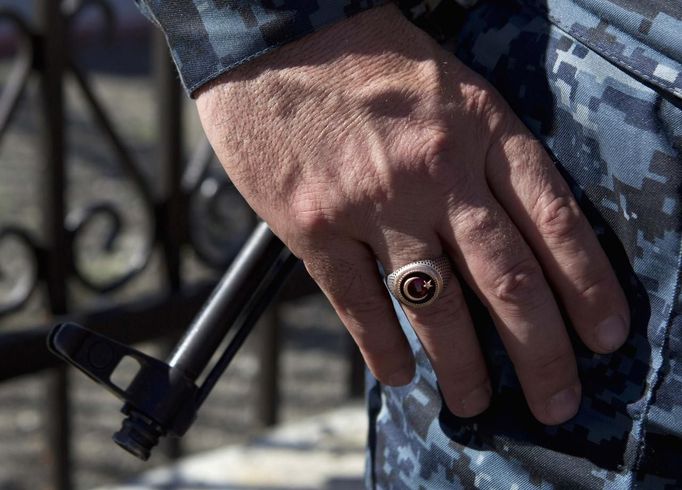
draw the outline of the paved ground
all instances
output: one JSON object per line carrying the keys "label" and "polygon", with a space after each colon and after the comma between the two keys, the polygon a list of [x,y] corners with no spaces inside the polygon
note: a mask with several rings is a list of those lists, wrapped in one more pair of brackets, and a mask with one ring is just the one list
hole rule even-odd
{"label": "paved ground", "polygon": [[228,446],[188,458],[177,464],[152,470],[125,484],[102,487],[96,490],[210,490],[358,490],[363,488],[364,447],[367,419],[363,406],[353,405],[286,425],[244,444]]}
{"label": "paved ground", "polygon": [[[99,252],[103,225],[97,225],[84,237],[79,260],[94,278],[102,278],[115,273],[135,255],[148,237],[148,221],[130,181],[96,129],[74,86],[68,85],[68,205],[70,209],[102,199],[116,203],[124,214],[124,232],[110,255]],[[284,334],[282,414],[284,420],[297,420],[338,405],[346,399],[347,337],[326,303],[318,297],[283,306]],[[142,40],[129,35],[127,41],[109,47],[91,39],[79,46],[81,59],[93,70],[94,84],[126,142],[144,165],[144,172],[153,183],[158,172],[153,159],[155,108],[146,70],[146,49]],[[39,490],[48,488],[47,462],[44,450],[44,383],[43,375],[34,375],[0,385],[0,490]],[[85,489],[125,480],[144,469],[164,463],[162,455],[157,453],[148,465],[143,465],[115,446],[110,440],[111,433],[118,429],[120,403],[81,375],[73,377],[76,489]],[[20,224],[41,237],[41,180],[43,173],[36,139],[40,126],[36,86],[32,83],[11,129],[0,142],[0,225]],[[258,364],[255,338],[243,351],[208,401],[185,442],[188,452],[202,451],[245,440],[260,430],[255,420],[253,405]],[[158,256],[147,271],[124,290],[106,297],[96,296],[73,284],[71,291],[76,308],[93,308],[146,295],[159,286]],[[20,246],[4,241],[0,245],[0,301],[31,265]],[[0,331],[46,321],[42,291],[38,291],[21,313],[0,319]],[[187,276],[202,277],[212,274],[187,251]],[[199,130],[194,117],[187,125],[187,141],[192,144],[198,140]],[[7,73],[7,63],[0,61],[0,91]],[[154,346],[145,346],[152,353],[156,352]]]}
{"label": "paved ground", "polygon": [[[345,381],[346,363],[343,354],[347,339],[333,316],[318,300],[312,299],[283,307],[286,323],[282,374],[283,384],[282,417],[284,421],[300,420],[312,415],[338,406],[346,401]],[[158,450],[148,464],[141,463],[114,445],[110,438],[120,423],[118,412],[121,403],[80,375],[74,375],[76,474],[77,489],[83,489],[125,481],[139,472],[167,461]],[[33,376],[0,385],[0,490],[36,490],[47,488],[47,471],[43,445],[44,437],[42,401],[42,376]],[[258,363],[254,350],[257,341],[255,337],[236,360],[200,412],[199,418],[184,440],[187,451],[193,453],[245,441],[262,430],[255,419],[255,385]],[[352,435],[364,440],[364,432]]]}

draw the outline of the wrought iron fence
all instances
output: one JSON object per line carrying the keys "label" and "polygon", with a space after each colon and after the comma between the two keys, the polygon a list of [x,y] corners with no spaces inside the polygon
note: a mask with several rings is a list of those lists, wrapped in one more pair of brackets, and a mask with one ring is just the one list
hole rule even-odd
{"label": "wrought iron fence", "polygon": [[[30,328],[0,328],[0,381],[49,368],[52,373],[46,388],[46,435],[49,442],[53,487],[60,490],[72,489],[69,375],[45,349],[45,336],[55,317],[67,316],[125,343],[164,338],[185,328],[212,288],[215,280],[188,281],[183,270],[189,252],[208,269],[221,273],[256,220],[243,203],[235,205],[236,193],[226,178],[219,179],[211,172],[212,150],[203,138],[184,161],[182,97],[175,72],[161,36],[155,38],[153,54],[158,127],[156,160],[159,171],[152,180],[135,154],[130,151],[83,67],[77,62],[77,43],[69,42],[73,27],[85,11],[101,13],[102,34],[114,30],[115,15],[106,0],[37,0],[31,20],[15,9],[0,6],[0,27],[11,33],[15,51],[0,94],[0,148],[31,81],[36,80],[40,96],[41,131],[39,144],[42,172],[39,234],[20,222],[0,223],[0,283],[10,284],[0,296],[0,318],[6,326],[35,296],[43,297],[48,319]],[[94,124],[100,129],[137,199],[139,219],[146,224],[145,238],[121,268],[103,278],[87,265],[92,258],[81,249],[96,227],[98,255],[115,253],[126,226],[125,203],[96,199],[71,205],[67,200],[69,189],[65,81],[67,77],[86,104]],[[74,306],[74,290],[83,290],[94,295],[115,295],[147,271],[156,260],[164,280],[156,292],[143,298],[83,311]],[[275,319],[267,333],[261,361],[260,419],[271,424],[277,419],[277,370],[278,344]],[[9,242],[29,259],[19,268],[7,268],[8,257],[1,252]],[[290,297],[315,292],[310,281],[296,281],[297,287],[284,293]],[[362,374],[359,363],[354,361],[350,381],[356,394]],[[231,227],[222,210],[227,206],[232,209]],[[173,454],[179,454],[178,446],[167,449]]]}

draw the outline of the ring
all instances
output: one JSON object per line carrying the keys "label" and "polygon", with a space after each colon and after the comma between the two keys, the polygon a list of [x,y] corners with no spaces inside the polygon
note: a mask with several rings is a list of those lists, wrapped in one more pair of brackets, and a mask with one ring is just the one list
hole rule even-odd
{"label": "ring", "polygon": [[424,307],[434,302],[446,286],[451,273],[450,260],[445,256],[432,259],[418,260],[401,267],[386,276],[386,284],[391,293],[403,304],[415,308]]}

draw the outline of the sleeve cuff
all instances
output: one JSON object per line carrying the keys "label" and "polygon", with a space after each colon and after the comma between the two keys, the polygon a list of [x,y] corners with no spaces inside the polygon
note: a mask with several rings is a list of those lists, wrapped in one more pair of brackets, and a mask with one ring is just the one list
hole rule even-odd
{"label": "sleeve cuff", "polygon": [[390,0],[327,0],[307,1],[287,0],[276,3],[280,6],[273,6],[273,1],[259,0],[229,2],[222,0],[136,0],[142,12],[163,30],[186,91],[191,96],[204,84],[232,69],[289,42],[293,41],[333,23],[373,7],[386,3]]}

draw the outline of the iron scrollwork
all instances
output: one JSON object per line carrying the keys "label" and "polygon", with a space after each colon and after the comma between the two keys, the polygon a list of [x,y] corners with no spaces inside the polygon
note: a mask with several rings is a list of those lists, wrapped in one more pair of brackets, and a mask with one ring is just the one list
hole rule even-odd
{"label": "iron scrollwork", "polygon": [[[31,260],[19,261],[26,263],[29,267],[9,267],[8,261],[0,262],[0,284],[5,286],[1,289],[5,292],[0,298],[0,316],[20,310],[28,300],[38,285],[38,271],[40,262],[40,250],[36,241],[29,231],[17,225],[7,225],[0,228],[0,258],[8,256],[2,254],[2,250],[7,248],[7,244],[13,242],[25,252]],[[21,98],[26,89],[34,63],[34,44],[33,33],[28,25],[18,14],[3,8],[0,12],[0,25],[9,25],[16,33],[17,45],[17,51],[4,88],[0,96],[0,143],[2,138],[14,117]]]}
{"label": "iron scrollwork", "polygon": [[29,232],[19,227],[7,226],[0,229],[0,258],[9,256],[1,254],[3,250],[13,242],[15,247],[20,247],[24,253],[24,259],[15,260],[22,254],[11,253],[15,259],[11,265],[0,260],[0,290],[5,292],[0,297],[0,315],[11,313],[20,310],[26,303],[38,286],[38,272],[41,262],[41,250]]}
{"label": "iron scrollwork", "polygon": [[[86,71],[76,64],[73,47],[65,55],[65,70],[74,82],[75,87],[85,102],[93,121],[105,138],[108,145],[136,190],[136,194],[141,200],[145,218],[151,228],[138,252],[132,254],[126,265],[111,277],[102,278],[87,268],[87,261],[80,246],[97,223],[106,225],[106,229],[97,240],[89,240],[91,257],[93,245],[101,256],[114,253],[124,233],[126,221],[121,203],[104,200],[86,203],[67,213],[64,224],[70,250],[63,251],[69,274],[88,290],[100,294],[118,290],[142,273],[148,267],[157,243],[165,238],[159,235],[159,213],[163,206],[163,198],[158,197],[141,171],[140,163],[127,147],[89,81]],[[184,239],[201,262],[215,270],[223,269],[234,255],[255,222],[255,218],[224,174],[212,168],[214,153],[204,138],[196,148],[184,172],[180,190],[187,208],[187,228]],[[40,33],[17,13],[0,9],[0,23],[9,23],[16,32],[17,48],[12,66],[0,97],[0,140],[10,125],[27,87],[32,72],[40,67],[43,38]],[[40,263],[42,252],[39,242],[26,230],[17,225],[0,227],[0,242],[14,241],[24,248],[36,263],[12,280],[0,271],[0,281],[14,284],[9,295],[0,302],[0,316],[17,311],[27,302],[46,273]],[[115,15],[110,5],[104,0],[69,0],[62,2],[62,11],[67,29],[72,29],[87,11],[98,13],[104,26],[98,32],[112,39],[115,26]]]}
{"label": "iron scrollwork", "polygon": [[[192,216],[201,217],[189,224],[188,241],[200,260],[205,264],[217,270],[223,270],[234,256],[255,223],[255,217],[233,185],[225,176],[223,170],[213,171],[211,165],[216,157],[207,139],[204,138],[196,148],[183,176],[182,185],[183,192],[187,195]],[[225,230],[230,230],[229,235]]]}

